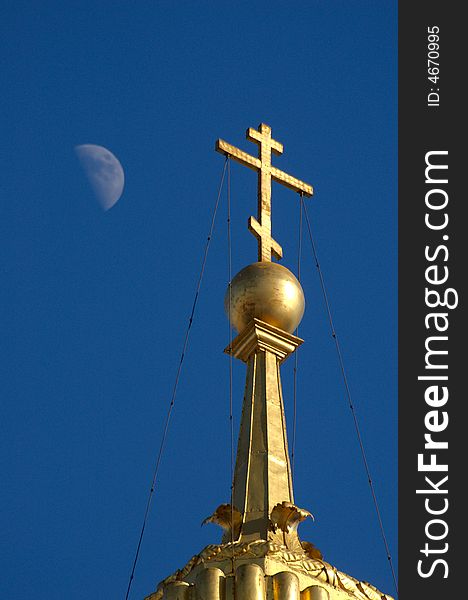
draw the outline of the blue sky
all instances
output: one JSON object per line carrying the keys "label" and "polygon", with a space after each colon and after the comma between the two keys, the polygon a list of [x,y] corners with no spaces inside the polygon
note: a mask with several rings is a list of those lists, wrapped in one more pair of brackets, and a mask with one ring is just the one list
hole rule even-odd
{"label": "blue sky", "polygon": [[[2,78],[0,159],[2,300],[1,517],[2,598],[124,598],[163,425],[173,385],[223,163],[213,144],[219,136],[253,154],[257,148],[244,138],[245,129],[266,121],[285,149],[274,165],[314,185],[316,195],[307,201],[351,387],[393,557],[397,559],[397,271],[397,82],[397,2],[343,1],[280,2],[15,2],[2,11]],[[216,526],[199,527],[202,520],[229,497],[230,457],[228,359],[223,353],[229,334],[222,301],[227,283],[226,201],[223,196],[149,521],[131,595],[140,599],[206,545],[221,540]],[[300,349],[295,467],[296,504],[312,511],[317,521],[301,525],[300,536],[315,543],[334,566],[391,594],[394,590],[357,442],[307,238],[303,242],[302,281],[308,306],[299,331],[306,344]],[[123,196],[111,210],[102,212],[73,152],[75,144],[102,144],[120,159],[127,177]],[[246,228],[247,218],[257,210],[255,173],[234,163],[231,167],[233,273],[256,259],[256,242]],[[273,235],[283,246],[285,266],[297,271],[298,195],[275,184],[273,192]],[[237,431],[246,371],[241,363],[234,365],[234,403]],[[287,418],[292,421],[292,359],[282,369]]]}

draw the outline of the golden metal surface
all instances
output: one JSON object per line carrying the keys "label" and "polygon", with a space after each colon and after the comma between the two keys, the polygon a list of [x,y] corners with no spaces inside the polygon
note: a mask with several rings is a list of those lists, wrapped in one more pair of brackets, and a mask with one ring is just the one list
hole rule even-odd
{"label": "golden metal surface", "polygon": [[163,600],[189,600],[190,589],[190,585],[188,583],[180,581],[174,581],[168,585],[164,591]]}
{"label": "golden metal surface", "polygon": [[309,558],[322,560],[323,558],[322,552],[312,543],[307,541],[301,540],[301,544],[306,554]]}
{"label": "golden metal surface", "polygon": [[249,564],[244,564],[238,567],[235,574],[235,579],[236,595],[239,599],[246,600],[265,600],[265,578],[264,573],[261,567],[254,563]]}
{"label": "golden metal surface", "polygon": [[288,269],[278,263],[258,262],[250,265],[241,270],[233,279],[226,293],[224,303],[227,314],[230,308],[230,320],[237,331],[242,332],[255,317],[287,332],[292,333],[301,321],[305,307],[305,301],[302,288],[298,280]]}
{"label": "golden metal surface", "polygon": [[226,596],[226,586],[225,575],[222,570],[215,568],[208,568],[201,570],[196,580],[196,600],[225,600]]}
{"label": "golden metal surface", "polygon": [[300,600],[299,578],[293,573],[285,571],[278,573],[271,577],[272,589],[272,600]]}
{"label": "golden metal surface", "polygon": [[[311,559],[301,552],[292,551],[277,543],[260,540],[249,543],[237,542],[233,544],[209,545],[191,559],[183,569],[177,571],[160,583],[156,592],[148,596],[144,600],[166,600],[165,591],[174,583],[186,582],[190,587],[189,600],[198,599],[197,592],[199,577],[202,572],[214,567],[221,570],[225,575],[226,600],[239,600],[244,598],[239,594],[238,581],[243,575],[244,565],[256,565],[249,575],[254,581],[254,589],[256,589],[255,579],[263,574],[265,578],[265,591],[271,592],[272,584],[271,579],[278,573],[288,572],[293,573],[298,577],[302,600],[394,600],[392,597],[381,592],[369,583],[356,579],[340,571],[335,567],[320,559]],[[236,586],[233,585],[233,566],[236,577]],[[272,596],[267,594],[267,600],[273,600]]]}
{"label": "golden metal surface", "polygon": [[271,183],[272,179],[290,189],[309,197],[313,194],[312,186],[276,168],[271,165],[271,153],[279,155],[283,153],[283,145],[271,138],[271,128],[262,122],[257,129],[249,128],[246,133],[246,138],[258,145],[258,159],[221,139],[217,140],[215,147],[217,151],[258,172],[258,220],[253,217],[249,219],[249,230],[254,234],[258,241],[258,261],[270,262],[272,255],[279,260],[282,256],[282,248],[272,237],[271,232]]}
{"label": "golden metal surface", "polygon": [[203,521],[202,525],[209,523],[213,523],[218,525],[224,530],[223,542],[227,542],[238,539],[242,522],[242,515],[237,508],[225,503],[218,506],[214,513]]}
{"label": "golden metal surface", "polygon": [[301,600],[329,600],[330,597],[327,591],[321,586],[314,585],[309,587],[301,593]]}
{"label": "golden metal surface", "polygon": [[307,518],[310,517],[314,520],[313,515],[307,510],[299,508],[290,502],[284,501],[276,505],[271,512],[270,519],[271,525],[273,530],[281,529],[284,533],[288,533],[292,531],[296,531],[299,524]]}

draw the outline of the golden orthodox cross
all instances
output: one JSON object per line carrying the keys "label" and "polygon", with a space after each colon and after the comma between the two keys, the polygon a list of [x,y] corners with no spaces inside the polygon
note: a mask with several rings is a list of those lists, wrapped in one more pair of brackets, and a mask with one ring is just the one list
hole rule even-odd
{"label": "golden orthodox cross", "polygon": [[257,130],[250,128],[246,130],[246,138],[253,142],[258,144],[258,159],[219,138],[216,143],[216,150],[221,153],[254,170],[258,171],[258,220],[251,216],[248,222],[248,228],[258,239],[258,261],[271,262],[272,255],[279,260],[282,256],[282,247],[272,238],[271,231],[271,179],[306,196],[312,196],[313,192],[312,186],[297,179],[271,165],[271,152],[281,156],[283,152],[283,145],[271,138],[271,127],[262,123]]}

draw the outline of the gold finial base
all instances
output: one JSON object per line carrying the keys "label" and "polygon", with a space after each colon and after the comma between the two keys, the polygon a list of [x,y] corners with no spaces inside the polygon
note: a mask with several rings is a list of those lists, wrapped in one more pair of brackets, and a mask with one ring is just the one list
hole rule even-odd
{"label": "gold finial base", "polygon": [[243,362],[248,363],[250,357],[258,350],[272,353],[282,362],[302,344],[303,340],[279,328],[262,321],[260,319],[254,318],[246,328],[233,340],[232,345],[225,348],[224,352],[232,355]]}

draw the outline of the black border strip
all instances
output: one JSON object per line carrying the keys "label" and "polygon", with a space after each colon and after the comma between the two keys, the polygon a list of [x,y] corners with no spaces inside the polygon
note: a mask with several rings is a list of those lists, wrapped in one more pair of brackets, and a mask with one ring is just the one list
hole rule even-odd
{"label": "black border strip", "polygon": [[[461,527],[466,522],[465,499],[461,486],[465,478],[467,453],[462,441],[468,435],[463,426],[466,395],[461,378],[466,356],[462,321],[467,250],[465,242],[468,232],[463,216],[468,199],[461,187],[465,151],[461,142],[461,132],[466,123],[461,107],[461,88],[467,85],[461,59],[466,53],[464,46],[467,35],[463,30],[463,20],[454,3],[442,2],[409,3],[400,1],[399,6],[399,587],[401,599],[443,600],[465,596],[465,574],[462,568]],[[425,448],[428,433],[432,441],[448,442],[448,447]],[[431,470],[431,461],[441,470]],[[435,354],[434,349],[448,354]]]}

